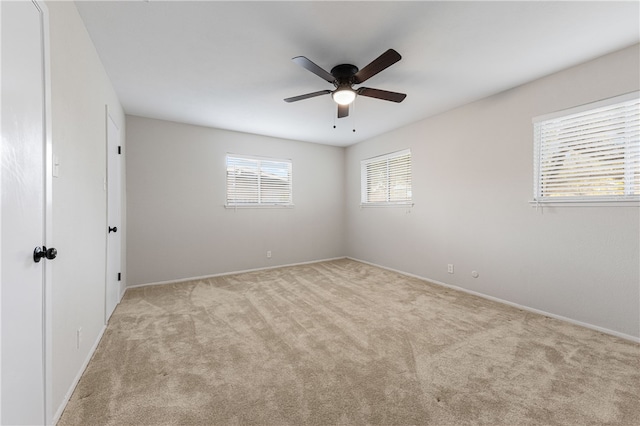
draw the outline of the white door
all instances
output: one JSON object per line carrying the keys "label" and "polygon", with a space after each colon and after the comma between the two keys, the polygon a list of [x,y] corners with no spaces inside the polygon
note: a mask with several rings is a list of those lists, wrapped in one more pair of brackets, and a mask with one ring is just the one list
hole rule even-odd
{"label": "white door", "polygon": [[107,322],[119,301],[121,292],[120,286],[121,268],[121,237],[122,233],[121,220],[121,162],[119,129],[107,111],[107,203],[108,207],[107,216],[107,241],[106,298],[106,314],[105,323]]}
{"label": "white door", "polygon": [[8,2],[2,1],[0,5],[1,23],[1,121],[2,143],[1,147],[0,250],[0,313],[1,334],[0,359],[0,422],[5,425],[22,424],[36,425],[45,423],[45,310],[45,265],[52,260],[42,259],[34,260],[34,249],[45,245],[45,177],[44,168],[47,142],[45,120],[45,83],[44,41],[45,17],[41,5],[26,1]]}

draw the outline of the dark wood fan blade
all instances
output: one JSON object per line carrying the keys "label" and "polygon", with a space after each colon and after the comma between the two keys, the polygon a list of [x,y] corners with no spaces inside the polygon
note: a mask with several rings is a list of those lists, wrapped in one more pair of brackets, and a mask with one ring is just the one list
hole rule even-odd
{"label": "dark wood fan blade", "polygon": [[405,99],[407,95],[402,93],[388,91],[377,89],[362,87],[357,90],[358,94],[363,96],[395,102],[400,103]]}
{"label": "dark wood fan blade", "polygon": [[302,95],[297,96],[284,99],[284,101],[289,103],[298,101],[322,95],[331,93],[331,91],[329,90],[321,90],[323,91],[319,91]]}
{"label": "dark wood fan blade", "polygon": [[342,105],[338,104],[338,113],[337,117],[339,118],[343,118],[348,116],[349,114],[349,105]]}
{"label": "dark wood fan blade", "polygon": [[332,84],[335,80],[334,76],[317,65],[310,60],[303,56],[293,57],[292,59],[295,63],[313,73],[317,75]]}
{"label": "dark wood fan blade", "polygon": [[358,84],[363,82],[385,69],[397,62],[401,59],[401,55],[393,49],[389,49],[369,64],[355,74],[355,83]]}

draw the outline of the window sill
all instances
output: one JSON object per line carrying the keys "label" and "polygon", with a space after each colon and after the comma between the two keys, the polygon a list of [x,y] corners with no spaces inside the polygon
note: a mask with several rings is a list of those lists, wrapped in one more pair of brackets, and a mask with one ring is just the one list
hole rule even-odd
{"label": "window sill", "polygon": [[414,203],[361,203],[360,206],[362,208],[375,208],[379,207],[386,208],[394,208],[392,207],[401,208],[405,208],[409,207],[410,208],[414,206]]}
{"label": "window sill", "polygon": [[640,207],[640,200],[620,200],[616,201],[610,200],[593,201],[585,200],[578,200],[572,201],[564,199],[566,200],[548,201],[540,201],[532,200],[528,203],[533,207]]}
{"label": "window sill", "polygon": [[226,204],[223,206],[227,209],[233,209],[231,210],[240,209],[284,209],[293,208],[295,204],[252,204],[234,205],[230,205]]}

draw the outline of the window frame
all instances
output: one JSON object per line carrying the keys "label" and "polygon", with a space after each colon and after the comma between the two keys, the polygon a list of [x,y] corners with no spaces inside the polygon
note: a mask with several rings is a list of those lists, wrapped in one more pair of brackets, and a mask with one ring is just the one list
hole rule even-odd
{"label": "window frame", "polygon": [[[414,205],[412,191],[413,191],[412,176],[412,157],[410,148],[405,149],[361,160],[361,207],[411,207]],[[409,160],[408,170],[409,182],[410,187],[409,192],[411,194],[409,199],[401,200],[391,200],[391,191],[389,187],[386,188],[386,201],[369,201],[367,197],[369,193],[367,184],[368,182],[367,167],[369,164],[387,162],[386,178],[388,182],[389,178],[389,172],[388,165],[388,161],[407,156]]]}
{"label": "window frame", "polygon": [[[640,194],[635,195],[626,193],[621,195],[590,195],[546,196],[542,195],[543,171],[542,163],[543,157],[542,152],[544,143],[541,131],[542,126],[562,120],[569,120],[574,116],[579,116],[586,113],[595,112],[600,109],[628,103],[633,104],[640,103],[640,90],[622,95],[613,97],[544,115],[532,118],[533,131],[533,198],[530,203],[537,206],[620,206],[640,206]],[[625,166],[623,170],[625,189],[630,184],[634,184],[633,170]],[[637,147],[632,144],[638,139],[626,140],[624,150],[624,156],[629,156],[629,151]],[[631,171],[630,182],[626,180]]]}
{"label": "window frame", "polygon": [[[290,208],[294,206],[293,199],[293,162],[291,159],[267,157],[263,156],[239,154],[227,153],[225,157],[225,208],[235,209],[240,208]],[[229,161],[230,157],[232,159],[254,161],[258,163],[257,174],[258,181],[256,186],[258,191],[257,202],[241,202],[233,201],[233,197],[230,198]],[[284,163],[288,165],[287,171],[288,175],[288,192],[289,198],[287,202],[272,202],[264,201],[261,191],[262,191],[261,181],[263,174],[262,162]]]}

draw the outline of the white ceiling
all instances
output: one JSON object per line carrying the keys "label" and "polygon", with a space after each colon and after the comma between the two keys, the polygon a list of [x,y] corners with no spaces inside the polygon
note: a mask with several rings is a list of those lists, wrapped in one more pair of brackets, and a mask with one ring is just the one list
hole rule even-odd
{"label": "white ceiling", "polygon": [[[639,2],[374,2],[348,1],[283,2],[153,1],[75,1],[125,111],[130,114],[251,133],[340,146],[346,146],[622,48],[640,42]],[[399,104],[360,96],[349,118],[336,119],[336,103],[327,95],[288,104],[282,99],[334,87],[290,60],[302,54],[329,72],[336,64],[351,63],[362,68],[390,47],[402,54],[402,60],[367,81],[364,86],[407,93],[405,101]]]}

